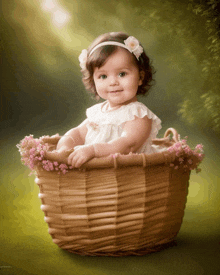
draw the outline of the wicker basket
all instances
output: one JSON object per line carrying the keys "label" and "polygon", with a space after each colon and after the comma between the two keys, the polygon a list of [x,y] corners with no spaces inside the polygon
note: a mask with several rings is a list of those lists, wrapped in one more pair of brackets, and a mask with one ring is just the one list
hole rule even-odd
{"label": "wicker basket", "polygon": [[[188,189],[190,171],[176,170],[169,165],[175,160],[175,154],[166,151],[149,155],[142,154],[120,155],[116,158],[108,157],[94,159],[85,164],[81,170],[75,169],[60,175],[55,172],[49,172],[38,168],[36,182],[40,189],[39,196],[42,202],[42,209],[45,214],[45,220],[48,224],[50,233],[54,243],[64,250],[83,255],[106,255],[111,256],[142,255],[160,250],[173,244],[182,222]],[[172,145],[174,141],[168,142],[167,136],[173,129],[168,129],[162,142]],[[160,143],[159,139],[154,143]]]}

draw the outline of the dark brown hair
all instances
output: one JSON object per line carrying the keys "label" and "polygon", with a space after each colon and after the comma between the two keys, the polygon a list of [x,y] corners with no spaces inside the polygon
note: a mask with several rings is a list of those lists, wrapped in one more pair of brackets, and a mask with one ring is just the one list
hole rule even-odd
{"label": "dark brown hair", "polygon": [[[129,36],[128,34],[120,32],[112,32],[101,35],[95,39],[88,49],[88,58],[86,64],[86,69],[81,70],[83,76],[82,80],[87,90],[91,92],[95,96],[97,96],[95,85],[93,78],[94,68],[98,67],[99,69],[103,65],[111,54],[116,51],[119,46],[112,45],[108,45],[102,46],[94,51],[89,57],[89,55],[92,49],[97,45],[103,42],[108,41],[115,41],[124,44],[124,40],[126,40]],[[152,85],[153,79],[153,75],[155,71],[152,65],[151,65],[149,57],[146,55],[145,51],[139,56],[139,60],[132,54],[140,72],[141,71],[145,72],[142,85],[138,86],[137,95],[146,95]]]}

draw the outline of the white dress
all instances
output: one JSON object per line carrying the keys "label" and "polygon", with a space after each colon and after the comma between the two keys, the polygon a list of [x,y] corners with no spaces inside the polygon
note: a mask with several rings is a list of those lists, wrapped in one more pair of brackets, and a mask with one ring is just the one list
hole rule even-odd
{"label": "white dress", "polygon": [[127,121],[135,120],[135,116],[142,118],[146,116],[150,119],[152,119],[152,125],[151,132],[149,136],[141,148],[136,153],[144,153],[149,154],[157,152],[162,150],[158,146],[152,145],[152,139],[156,138],[158,132],[161,128],[161,120],[141,102],[132,102],[117,109],[113,110],[107,110],[108,101],[97,104],[87,109],[86,113],[88,121],[91,122],[87,125],[88,131],[85,140],[85,145],[80,145],[73,148],[76,150],[86,145],[100,143],[105,143],[111,141],[120,137],[123,131],[123,127]]}

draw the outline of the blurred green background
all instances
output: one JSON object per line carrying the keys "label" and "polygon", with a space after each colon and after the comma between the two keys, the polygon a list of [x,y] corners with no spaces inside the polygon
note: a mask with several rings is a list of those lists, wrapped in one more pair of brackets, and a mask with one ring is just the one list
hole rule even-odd
{"label": "blurred green background", "polygon": [[[148,274],[187,274],[191,275],[210,274],[219,274],[220,270],[220,170],[219,144],[220,130],[219,56],[220,47],[218,10],[220,6],[219,1],[175,0],[162,1],[116,0],[107,1],[95,0],[43,0],[39,1],[29,0],[2,1],[1,21],[1,107],[0,188],[1,219],[0,224],[0,274],[82,274],[86,275],[135,274],[139,275]],[[85,110],[95,102],[85,90],[82,83],[78,59],[81,50],[88,47],[95,37],[108,31],[124,31],[139,39],[150,57],[157,72],[155,76],[156,83],[147,97],[139,97],[141,101],[160,117],[163,123],[159,136],[162,137],[167,127],[175,127],[182,137],[188,136],[189,142],[192,146],[203,142],[206,156],[201,166],[203,172],[191,174],[189,192],[183,224],[177,239],[179,245],[161,252],[141,257],[107,258],[78,256],[60,250],[52,241],[43,218],[38,197],[38,188],[34,181],[34,177],[28,177],[29,171],[22,166],[16,144],[25,136],[31,134],[37,137],[47,134],[64,133],[81,122],[85,117]]]}

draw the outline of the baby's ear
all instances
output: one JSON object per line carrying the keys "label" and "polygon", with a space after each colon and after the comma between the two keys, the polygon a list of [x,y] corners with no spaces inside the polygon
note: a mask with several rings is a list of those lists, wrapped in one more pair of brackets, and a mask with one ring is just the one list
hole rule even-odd
{"label": "baby's ear", "polygon": [[139,86],[142,85],[145,75],[145,72],[143,70],[139,72],[140,77],[139,82]]}

